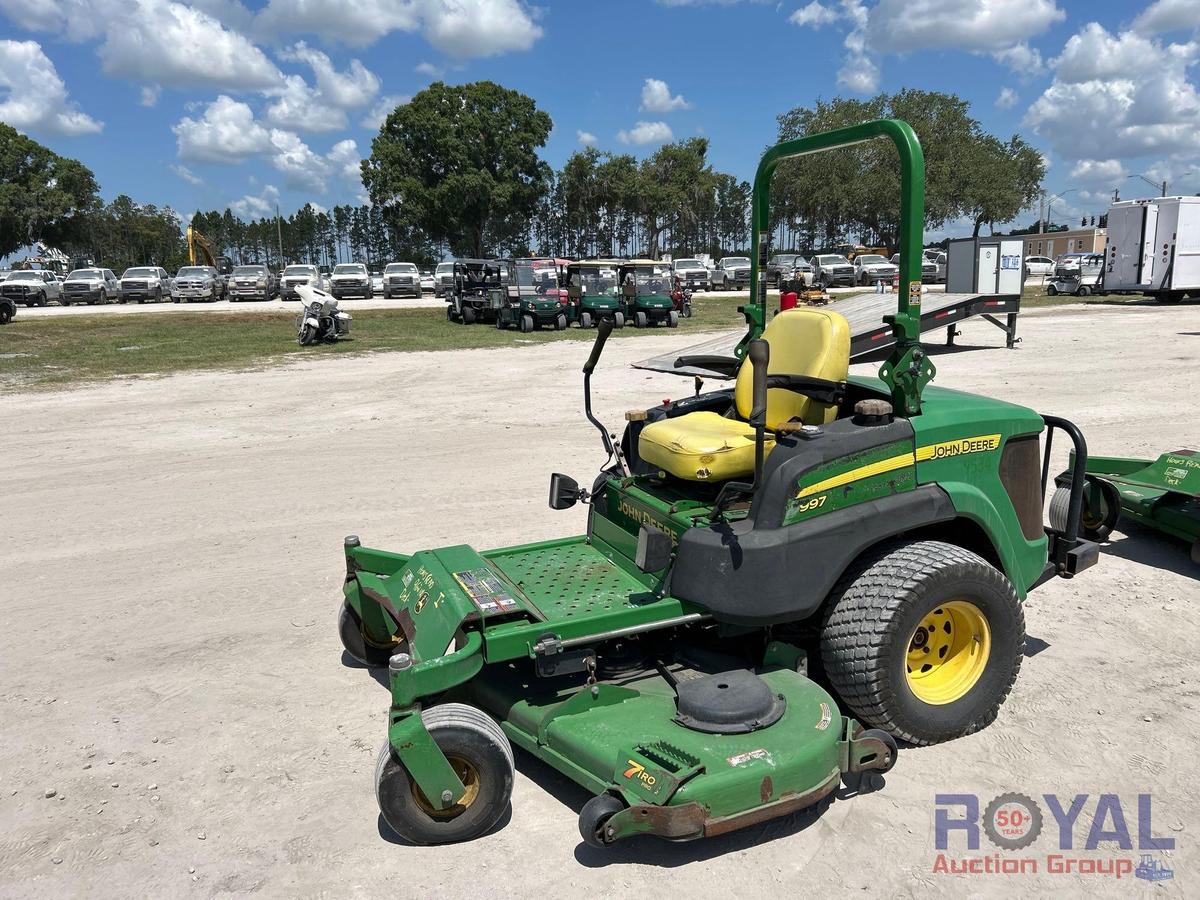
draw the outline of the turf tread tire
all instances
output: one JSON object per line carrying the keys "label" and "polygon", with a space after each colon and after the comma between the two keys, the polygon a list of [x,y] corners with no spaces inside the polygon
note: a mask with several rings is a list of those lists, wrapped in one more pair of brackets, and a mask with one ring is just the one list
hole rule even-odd
{"label": "turf tread tire", "polygon": [[[515,775],[515,762],[510,742],[498,724],[490,716],[475,708],[461,703],[446,703],[424,710],[421,714],[426,729],[437,743],[440,734],[457,732],[460,739],[464,736],[499,763],[491,774],[500,777],[497,783],[488,785],[490,808],[480,808],[474,815],[470,810],[447,822],[437,822],[421,811],[407,795],[411,789],[407,782],[408,776],[386,739],[378,752],[375,769],[376,798],[385,821],[398,835],[415,844],[430,845],[470,840],[488,832],[509,807]],[[404,779],[404,783],[397,785],[403,806],[390,805],[391,817],[383,789],[391,765],[390,779]]]}
{"label": "turf tread tire", "polygon": [[[1025,647],[1024,619],[1020,601],[1006,577],[980,556],[964,548],[942,541],[890,542],[859,558],[844,574],[831,593],[822,621],[821,658],[826,677],[845,705],[861,720],[912,744],[927,745],[951,739],[982,729],[994,720],[1018,675]],[[901,670],[898,680],[890,669],[889,646],[902,648],[912,629],[902,624],[906,608],[919,608],[924,597],[959,571],[994,591],[994,596],[1011,614],[1009,646],[1006,652],[996,637],[1002,622],[989,616],[992,633],[992,655],[979,683],[965,696],[985,701],[968,720],[951,724],[917,723],[908,711],[926,708],[909,693]],[[949,709],[962,701],[929,710]],[[923,611],[912,623],[913,629],[924,615]]]}

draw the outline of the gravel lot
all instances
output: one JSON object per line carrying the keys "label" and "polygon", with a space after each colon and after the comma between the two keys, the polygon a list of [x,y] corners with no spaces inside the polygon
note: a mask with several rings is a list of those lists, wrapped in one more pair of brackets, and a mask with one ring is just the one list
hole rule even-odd
{"label": "gravel lot", "polygon": [[[535,348],[375,355],[303,362],[263,372],[123,380],[71,391],[9,395],[0,408],[7,463],[0,475],[8,537],[0,552],[5,627],[1,630],[0,895],[13,897],[320,896],[527,896],[532,890],[573,897],[1017,894],[1117,895],[1136,889],[1195,897],[1200,790],[1185,764],[1200,732],[1199,583],[1185,546],[1132,526],[1114,536],[1099,565],[1074,581],[1055,580],[1032,594],[1027,607],[1030,655],[998,722],[980,734],[933,748],[905,750],[881,791],[834,803],[819,817],[802,815],[711,841],[675,845],[640,838],[602,854],[580,844],[575,825],[584,792],[520,752],[512,812],[495,832],[470,845],[412,849],[398,843],[379,822],[370,773],[384,731],[387,691],[371,672],[344,663],[336,632],[343,534],[360,533],[366,544],[400,550],[462,542],[491,546],[550,538],[583,528],[583,510],[556,513],[545,507],[546,478],[557,469],[587,480],[602,458],[596,434],[582,418],[579,368],[587,346],[569,340]],[[936,353],[939,384],[996,395],[1075,419],[1096,453],[1139,455],[1200,444],[1200,306],[1048,309],[1023,316],[1019,349],[996,349],[995,329],[979,321],[964,322],[957,352]],[[977,793],[982,804],[1003,791],[1091,795],[1075,833],[1081,849],[1098,793],[1119,793],[1136,842],[1136,793],[1153,793],[1153,832],[1175,838],[1174,880],[1157,884],[1080,875],[960,876],[934,874],[934,794]],[[614,426],[623,410],[689,391],[690,382],[624,365],[680,345],[676,335],[612,342],[595,380],[598,410]],[[1032,854],[1057,851],[1057,828],[1049,822]],[[1106,843],[1099,856],[1137,857]]]}

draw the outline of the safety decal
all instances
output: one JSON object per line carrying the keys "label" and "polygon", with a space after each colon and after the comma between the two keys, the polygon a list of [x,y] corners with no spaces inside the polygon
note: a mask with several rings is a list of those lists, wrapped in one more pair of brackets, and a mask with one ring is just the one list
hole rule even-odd
{"label": "safety decal", "polygon": [[455,579],[482,614],[489,615],[509,613],[518,609],[518,604],[492,570],[485,567],[453,573]]}

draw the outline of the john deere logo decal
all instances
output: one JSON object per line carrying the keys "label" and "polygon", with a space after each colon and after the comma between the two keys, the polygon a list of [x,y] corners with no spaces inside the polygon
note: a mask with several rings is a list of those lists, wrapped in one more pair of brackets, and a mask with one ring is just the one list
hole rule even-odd
{"label": "john deere logo decal", "polygon": [[1000,447],[1001,434],[993,434],[960,439],[923,446],[916,449],[916,458],[918,462],[948,458],[971,453],[993,451]]}

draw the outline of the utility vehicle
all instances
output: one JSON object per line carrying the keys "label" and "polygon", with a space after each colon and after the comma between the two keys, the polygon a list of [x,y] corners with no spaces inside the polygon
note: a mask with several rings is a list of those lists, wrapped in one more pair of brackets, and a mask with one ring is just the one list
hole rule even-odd
{"label": "utility vehicle", "polygon": [[[752,198],[753,301],[742,309],[748,327],[732,358],[702,360],[735,380],[732,387],[630,412],[619,441],[592,412],[591,380],[612,325],[603,320],[583,372],[584,414],[599,431],[609,460],[588,488],[559,473],[550,478],[551,507],[589,506],[585,534],[482,552],[461,544],[407,555],[364,547],[356,536],[345,539],[346,578],[338,628],[347,653],[369,665],[387,665],[392,708],[374,776],[383,820],[409,842],[432,843],[472,839],[491,829],[510,805],[514,745],[551,765],[595,794],[578,816],[582,840],[600,847],[639,833],[681,840],[721,834],[814,805],[866,771],[887,772],[897,760],[897,739],[920,745],[955,738],[991,723],[1017,677],[1025,642],[1022,601],[1028,591],[1054,576],[1071,577],[1097,561],[1096,545],[1077,536],[1087,452],[1082,436],[1071,423],[1017,405],[927,385],[935,371],[918,342],[924,163],[917,137],[903,121],[882,120],[785,142],[768,150],[757,169]],[[792,309],[768,319],[765,277],[770,177],[784,158],[856,144],[879,136],[893,140],[901,162],[901,288],[891,322],[896,342],[878,377],[848,377],[850,338],[846,320],[830,309]],[[1064,430],[1076,449],[1065,523],[1061,530],[1043,528],[1039,435]]]}
{"label": "utility vehicle", "polygon": [[673,277],[673,270],[662,262],[646,259],[621,260],[618,267],[618,278],[621,288],[623,310],[626,321],[639,328],[665,323],[671,328],[678,327],[679,316],[671,296]]}
{"label": "utility vehicle", "polygon": [[619,287],[618,274],[621,263],[615,260],[598,259],[567,263],[564,276],[572,320],[577,321],[581,328],[590,328],[605,320],[611,320],[615,328],[622,328],[625,323],[625,312]]}
{"label": "utility vehicle", "polygon": [[506,297],[506,286],[509,281],[509,261],[498,259],[462,259],[454,262],[452,269],[452,280],[445,292],[447,303],[447,316],[450,321],[468,325],[478,321],[495,322]]}

